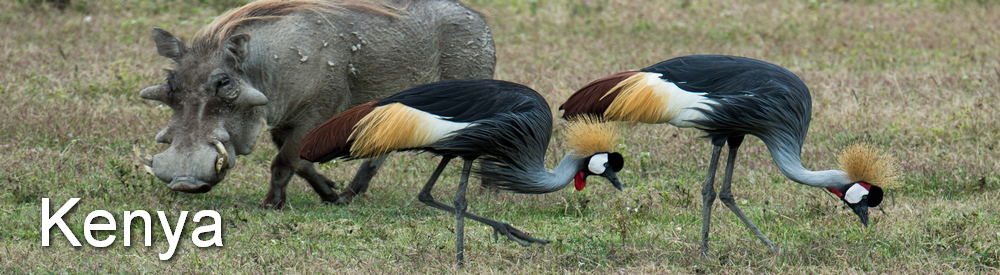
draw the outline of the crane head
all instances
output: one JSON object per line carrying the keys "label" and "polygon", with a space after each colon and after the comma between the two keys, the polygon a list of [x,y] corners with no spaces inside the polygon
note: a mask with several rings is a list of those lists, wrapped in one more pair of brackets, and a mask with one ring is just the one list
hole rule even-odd
{"label": "crane head", "polygon": [[883,198],[883,191],[880,187],[862,182],[859,182],[845,185],[839,188],[827,187],[828,191],[839,197],[844,202],[845,202],[860,219],[862,224],[867,227],[869,224],[868,208],[878,206],[881,202]]}
{"label": "crane head", "polygon": [[586,177],[592,175],[597,175],[608,179],[615,188],[621,191],[623,188],[615,173],[622,169],[624,164],[624,160],[621,154],[617,153],[598,153],[585,158],[581,167],[574,179],[574,183],[576,190],[581,191],[586,185]]}

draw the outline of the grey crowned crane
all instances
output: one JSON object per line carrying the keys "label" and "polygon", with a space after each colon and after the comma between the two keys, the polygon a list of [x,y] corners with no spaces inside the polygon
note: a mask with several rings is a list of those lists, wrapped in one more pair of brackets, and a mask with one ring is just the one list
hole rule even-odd
{"label": "grey crowned crane", "polygon": [[[521,245],[544,244],[549,241],[535,238],[507,224],[467,212],[466,189],[470,172],[476,172],[486,181],[513,192],[537,194],[559,191],[574,181],[577,191],[585,186],[587,176],[596,175],[606,178],[618,189],[623,189],[615,173],[624,165],[622,155],[611,152],[619,136],[614,125],[583,119],[571,124],[567,129],[568,145],[571,151],[565,155],[555,170],[549,172],[544,165],[544,158],[552,131],[553,120],[549,105],[537,92],[523,85],[499,80],[448,80],[414,87],[384,99],[355,107],[332,118],[309,133],[300,145],[300,157],[313,162],[325,162],[336,158],[355,159],[375,158],[395,151],[415,150],[433,153],[443,158],[418,195],[419,200],[429,206],[456,214],[456,243],[458,264],[463,265],[464,216],[493,227],[495,239],[498,232]],[[453,207],[439,202],[431,196],[431,190],[449,161],[457,156],[465,160]],[[480,168],[473,171],[471,165],[476,158],[480,160]]]}
{"label": "grey crowned crane", "polygon": [[800,158],[801,150],[811,118],[811,97],[808,89],[801,79],[786,69],[770,63],[742,57],[718,55],[694,55],[674,58],[637,71],[621,72],[593,81],[573,94],[560,108],[567,119],[581,115],[596,115],[609,120],[648,123],[668,123],[677,127],[692,127],[704,131],[714,147],[707,175],[702,189],[703,205],[701,254],[707,255],[711,211],[715,198],[714,179],[722,147],[728,143],[729,154],[721,189],[718,194],[720,200],[746,224],[757,237],[774,252],[778,254],[778,249],[737,206],[731,193],[731,181],[738,148],[746,135],[753,135],[763,141],[781,172],[792,181],[814,187],[825,188],[846,203],[860,219],[861,223],[868,227],[868,208],[876,206],[882,201],[883,188],[892,188],[900,183],[895,159],[875,146],[864,143],[852,144],[841,152],[839,169],[812,171],[803,167]]}

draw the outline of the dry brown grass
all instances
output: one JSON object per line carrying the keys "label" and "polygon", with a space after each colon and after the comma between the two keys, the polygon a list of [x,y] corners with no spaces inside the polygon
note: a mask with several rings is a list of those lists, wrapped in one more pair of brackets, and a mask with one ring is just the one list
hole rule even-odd
{"label": "dry brown grass", "polygon": [[[850,211],[823,191],[795,184],[782,177],[757,138],[747,139],[736,172],[734,194],[742,208],[784,252],[772,256],[725,207],[715,207],[712,231],[712,255],[706,259],[696,257],[700,227],[700,184],[708,163],[709,145],[696,130],[642,124],[630,129],[619,148],[628,161],[620,176],[627,189],[621,193],[601,183],[584,190],[533,196],[471,191],[469,210],[502,220],[554,243],[546,246],[520,247],[509,242],[492,242],[490,231],[475,222],[467,225],[465,270],[453,266],[453,219],[413,199],[436,160],[427,155],[401,154],[391,157],[369,192],[345,208],[321,204],[306,184],[297,178],[289,188],[291,207],[280,212],[257,208],[266,190],[270,157],[275,153],[266,139],[251,156],[242,157],[232,175],[209,194],[177,194],[137,170],[128,145],[136,138],[148,147],[172,111],[137,97],[140,88],[160,82],[169,61],[156,55],[149,30],[159,25],[187,39],[222,11],[216,7],[152,1],[75,1],[63,12],[31,0],[0,1],[0,91],[0,230],[0,273],[130,273],[135,272],[224,273],[602,273],[996,273],[1000,265],[1000,162],[998,107],[1000,103],[1000,4],[989,1],[959,0],[822,1],[550,0],[470,0],[466,3],[489,17],[498,50],[498,77],[538,89],[554,107],[587,82],[617,71],[641,68],[675,56],[706,53],[740,55],[780,64],[800,76],[812,90],[814,115],[802,158],[807,168],[823,169],[835,166],[837,150],[855,140],[868,140],[884,146],[900,158],[904,184],[872,213],[872,226],[864,230]],[[197,249],[185,240],[172,261],[155,260],[165,245],[161,231],[154,247],[73,248],[58,234],[52,247],[41,247],[39,228],[42,197],[61,203],[74,196],[84,200],[67,219],[80,239],[82,220],[92,209],[166,211],[175,217],[180,210],[216,209],[224,218],[225,248]],[[333,163],[320,168],[335,181],[347,182],[358,163]],[[551,159],[566,152],[557,131]],[[440,181],[449,184],[457,179],[457,167],[450,167]],[[441,183],[439,197],[447,200],[453,185]]]}

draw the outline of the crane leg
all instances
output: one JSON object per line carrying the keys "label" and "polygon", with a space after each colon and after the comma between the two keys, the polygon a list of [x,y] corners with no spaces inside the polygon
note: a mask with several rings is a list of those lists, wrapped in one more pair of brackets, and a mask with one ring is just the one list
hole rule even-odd
{"label": "crane leg", "polygon": [[[502,234],[510,240],[514,241],[523,246],[527,246],[533,243],[548,244],[548,240],[534,238],[530,235],[513,227],[509,224],[486,218],[466,211],[463,216],[490,226],[494,229],[494,239],[498,239],[498,234]],[[433,174],[418,196],[420,201],[429,206],[452,213],[457,212],[454,207],[438,202],[430,193],[438,177],[452,157],[444,157],[438,167]]]}
{"label": "crane leg", "polygon": [[460,267],[464,266],[464,238],[465,234],[464,229],[464,218],[467,208],[466,193],[469,175],[474,161],[470,159],[465,159],[461,177],[455,196],[453,203],[455,208],[456,220],[456,249],[457,265]]}
{"label": "crane leg", "polygon": [[[703,186],[702,193],[703,199],[702,236],[700,255],[703,257],[707,257],[708,253],[708,239],[711,220],[711,211],[716,197],[716,193],[714,187],[714,180],[722,147],[724,144],[725,139],[712,140],[714,145],[707,176]],[[718,140],[723,142],[719,144]]]}
{"label": "crane leg", "polygon": [[731,211],[735,213],[746,226],[775,254],[779,253],[778,249],[758,228],[737,205],[731,192],[731,184],[733,171],[738,149],[743,140],[744,136],[730,137],[728,141],[729,147],[729,151],[727,163],[722,185],[719,194],[719,200],[723,202]]}
{"label": "crane leg", "polygon": [[435,170],[432,174],[428,181],[422,189],[418,196],[419,200],[427,205],[450,212],[454,212],[454,209],[441,203],[436,201],[431,194],[431,190],[442,172],[447,165],[453,157],[447,156],[443,156],[441,161]]}
{"label": "crane leg", "polygon": [[372,179],[386,159],[388,154],[383,155],[372,159],[367,159],[362,163],[349,186],[340,194],[340,198],[336,202],[337,205],[345,205],[349,204],[354,196],[359,195],[366,192]]}

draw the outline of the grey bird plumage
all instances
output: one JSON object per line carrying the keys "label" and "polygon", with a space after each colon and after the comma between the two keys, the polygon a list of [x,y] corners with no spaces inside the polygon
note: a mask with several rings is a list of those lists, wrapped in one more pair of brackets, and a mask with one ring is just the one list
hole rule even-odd
{"label": "grey bird plumage", "polygon": [[[852,198],[870,194],[873,198],[859,202],[845,200],[867,227],[867,206],[877,206],[881,199],[882,190],[875,184],[864,183],[861,174],[874,181],[890,183],[893,179],[890,164],[879,164],[879,171],[891,171],[882,175],[855,172],[853,176],[845,170],[812,171],[803,167],[800,157],[811,119],[811,96],[808,88],[800,78],[786,69],[763,61],[740,57],[719,55],[695,55],[674,58],[637,71],[621,72],[593,81],[572,95],[562,106],[566,118],[586,114],[599,115],[608,119],[652,123],[668,123],[680,127],[693,127],[702,130],[713,145],[712,156],[702,190],[703,204],[702,253],[706,255],[712,207],[716,196],[746,224],[761,241],[775,252],[777,248],[742,211],[736,203],[731,192],[731,181],[738,149],[747,134],[760,138],[768,148],[775,163],[786,177],[798,183],[824,188],[843,199],[847,190],[854,190]],[[715,175],[722,149],[727,144],[730,149],[720,192],[715,192]],[[857,160],[869,160],[878,154],[847,154]]]}

